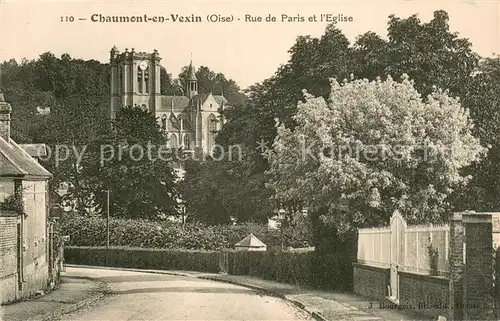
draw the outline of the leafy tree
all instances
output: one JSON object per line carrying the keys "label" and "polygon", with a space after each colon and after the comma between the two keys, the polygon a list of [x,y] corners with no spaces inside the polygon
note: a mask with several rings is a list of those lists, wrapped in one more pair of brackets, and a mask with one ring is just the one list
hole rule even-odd
{"label": "leafy tree", "polygon": [[[2,63],[2,69],[7,71],[2,74],[2,85],[5,86],[6,97],[13,106],[12,123],[13,138],[20,143],[46,143],[50,148],[51,156],[43,165],[49,169],[54,175],[53,187],[57,187],[59,182],[64,181],[70,183],[72,187],[66,197],[76,199],[80,210],[84,210],[90,194],[84,191],[84,185],[85,177],[82,177],[81,168],[75,150],[81,153],[84,147],[97,138],[101,130],[109,128],[108,120],[109,116],[107,111],[109,100],[108,67],[96,61],[86,61],[78,59],[72,59],[67,53],[58,58],[49,52],[41,55],[39,59],[30,61],[24,60],[19,64],[13,60]],[[59,157],[55,158],[58,151]]]}
{"label": "leafy tree", "polygon": [[175,176],[172,162],[175,156],[166,147],[163,133],[160,126],[152,114],[134,107],[121,108],[113,125],[116,131],[111,140],[105,138],[100,141],[101,145],[95,146],[91,157],[87,162],[95,164],[93,169],[89,164],[87,168],[92,172],[98,172],[94,180],[90,182],[91,187],[95,192],[96,203],[101,210],[105,209],[107,202],[107,191],[110,190],[110,207],[111,215],[120,217],[157,219],[177,213],[177,193],[174,182]]}
{"label": "leafy tree", "polygon": [[299,200],[310,206],[313,211],[323,210],[327,222],[335,222],[339,232],[348,231],[353,227],[386,223],[395,209],[399,210],[411,224],[442,220],[449,207],[447,198],[455,187],[467,183],[467,178],[460,175],[460,169],[478,160],[485,150],[472,134],[472,123],[467,112],[456,99],[443,92],[436,91],[424,101],[405,74],[401,83],[395,82],[390,77],[385,81],[357,80],[340,84],[333,79],[331,94],[328,101],[305,94],[306,103],[298,103],[298,112],[294,119],[298,125],[292,130],[281,124],[272,149],[266,154],[270,163],[270,185],[275,191],[277,197],[283,200]]}
{"label": "leafy tree", "polygon": [[240,223],[249,221],[266,223],[268,218],[272,213],[272,208],[270,202],[271,191],[264,186],[266,179],[263,173],[253,173],[251,163],[244,159],[249,153],[235,149],[231,153],[231,158],[228,150],[225,154],[219,155],[215,158],[204,162],[193,161],[187,162],[186,175],[181,183],[180,189],[187,202],[187,207],[193,221],[203,222],[211,225],[231,223],[233,221]]}
{"label": "leafy tree", "polygon": [[[294,116],[297,112],[297,101],[304,101],[301,90],[306,89],[313,95],[327,99],[330,92],[330,84],[326,75],[340,79],[347,78],[352,71],[358,78],[367,78],[372,80],[379,76],[385,78],[389,74],[399,77],[404,73],[408,73],[413,80],[415,88],[425,96],[433,91],[434,86],[445,89],[450,89],[450,93],[464,97],[471,81],[471,75],[477,65],[478,56],[472,52],[470,43],[449,30],[447,13],[443,11],[435,11],[433,20],[423,24],[416,15],[403,19],[390,15],[388,22],[388,39],[385,40],[373,32],[368,32],[358,37],[352,47],[344,35],[333,25],[327,27],[324,34],[318,38],[307,36],[298,37],[293,47],[289,50],[290,56],[288,63],[280,67],[273,76],[259,84],[250,87],[247,92],[248,100],[246,108],[237,107],[226,111],[227,122],[219,134],[218,143],[222,145],[241,144],[249,149],[256,149],[251,161],[255,166],[255,172],[264,172],[268,167],[267,160],[260,155],[257,142],[272,142],[277,134],[275,123],[275,119],[292,130],[296,124]],[[464,106],[472,108],[469,103],[464,102]]]}
{"label": "leafy tree", "polygon": [[300,36],[289,50],[290,56],[288,63],[280,67],[273,76],[259,84],[250,87],[247,93],[248,99],[248,110],[240,109],[234,110],[227,118],[231,121],[236,121],[238,126],[228,124],[223,129],[221,135],[228,141],[242,143],[249,147],[256,147],[256,142],[262,139],[272,141],[276,135],[274,121],[275,117],[292,129],[294,125],[293,117],[297,111],[297,101],[303,101],[302,92],[303,88],[313,95],[328,98],[330,87],[326,75],[340,79],[348,78],[352,72],[357,77],[373,80],[378,76],[385,77],[389,74],[398,78],[405,72],[414,80],[415,86],[424,96],[432,92],[433,87],[449,89],[452,94],[462,96],[466,93],[471,76],[478,64],[478,56],[472,51],[470,42],[449,31],[449,17],[445,11],[435,11],[433,20],[423,24],[416,15],[403,19],[390,15],[388,23],[388,41],[372,32],[368,32],[358,37],[352,47],[343,33],[333,25],[329,25],[321,37]]}
{"label": "leafy tree", "polygon": [[160,84],[161,94],[164,95],[178,95],[180,94],[179,89],[180,85],[176,82],[163,66],[161,66],[160,69]]}
{"label": "leafy tree", "polygon": [[404,73],[408,74],[415,83],[415,88],[424,96],[432,92],[434,86],[450,90],[451,94],[460,96],[464,94],[471,74],[477,66],[479,57],[472,51],[471,44],[466,38],[460,38],[457,33],[450,32],[449,23],[449,15],[443,10],[434,11],[434,17],[427,23],[422,23],[416,14],[404,19],[399,18],[393,15],[389,16],[388,29],[388,41],[384,41],[378,36],[371,32],[366,33],[358,38],[354,46],[355,52],[352,64],[352,70],[358,78],[367,78],[372,80],[379,76],[391,75],[398,78]]}
{"label": "leafy tree", "polygon": [[471,113],[471,117],[475,123],[474,132],[480,139],[483,146],[491,146],[487,155],[480,163],[472,165],[464,170],[464,175],[472,175],[472,180],[468,185],[456,192],[454,196],[455,210],[496,211],[500,206],[500,167],[500,97],[498,93],[500,92],[500,57],[485,59],[478,68],[477,72],[472,78],[463,98],[462,104],[469,107]]}
{"label": "leafy tree", "polygon": [[[228,100],[231,105],[241,105],[245,103],[246,99],[245,95],[241,91],[239,87],[234,80],[227,79],[224,74],[215,72],[205,66],[200,66],[196,72],[196,75],[198,83],[198,93],[203,94],[211,93],[215,95],[223,95]],[[181,71],[178,77],[177,82],[178,85],[185,90],[187,83],[189,66],[184,66]]]}

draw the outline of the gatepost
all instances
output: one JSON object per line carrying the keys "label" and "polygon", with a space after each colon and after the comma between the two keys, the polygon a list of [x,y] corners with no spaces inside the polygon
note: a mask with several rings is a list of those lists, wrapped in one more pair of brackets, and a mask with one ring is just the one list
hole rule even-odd
{"label": "gatepost", "polygon": [[449,289],[449,293],[448,320],[463,320],[463,311],[462,307],[463,303],[463,281],[464,253],[463,249],[464,239],[464,228],[462,222],[462,213],[451,213],[450,218],[449,259],[450,278]]}
{"label": "gatepost", "polygon": [[462,222],[464,230],[464,252],[463,295],[463,316],[465,320],[493,320],[493,262],[492,213],[462,213]]}

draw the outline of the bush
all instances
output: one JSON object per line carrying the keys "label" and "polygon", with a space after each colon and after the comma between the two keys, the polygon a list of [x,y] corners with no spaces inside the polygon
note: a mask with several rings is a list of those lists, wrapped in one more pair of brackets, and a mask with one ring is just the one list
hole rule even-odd
{"label": "bush", "polygon": [[[279,230],[269,230],[266,225],[251,224],[216,226],[207,226],[199,224],[187,224],[183,226],[171,222],[124,219],[110,219],[110,245],[117,246],[148,248],[204,250],[210,251],[225,248],[233,248],[235,243],[252,233],[269,246],[280,245],[283,236],[284,245],[288,247],[309,247],[308,236],[303,230],[291,227],[284,230],[282,236]],[[71,236],[69,246],[106,246],[106,220],[99,217],[74,216],[70,218],[68,217],[61,222],[62,233]]]}
{"label": "bush", "polygon": [[348,276],[343,273],[347,267],[341,265],[343,261],[334,255],[326,257],[314,251],[300,252],[292,252],[288,251],[278,252],[268,250],[264,252],[232,252],[232,259],[229,264],[229,273],[235,275],[250,275],[270,280],[307,287],[316,288],[344,290],[344,284],[343,280]]}
{"label": "bush", "polygon": [[108,250],[104,247],[66,247],[64,254],[66,263],[85,265],[103,266],[146,269],[179,270],[207,272],[215,273],[219,272],[219,253],[216,251],[200,251],[178,250],[112,247]]}
{"label": "bush", "polygon": [[[244,251],[224,250],[228,266],[221,267],[221,251],[180,250],[168,249],[155,249],[116,247],[112,247],[108,250],[104,247],[66,247],[65,252],[65,259],[67,263],[75,264],[145,269],[176,270],[194,271],[216,273],[226,271],[233,275],[249,275],[275,281],[313,288],[344,290],[345,280],[349,278],[346,273],[348,266],[343,266],[343,261],[334,255],[326,257],[314,251],[303,252],[277,251]],[[353,266],[349,265],[351,271]]]}

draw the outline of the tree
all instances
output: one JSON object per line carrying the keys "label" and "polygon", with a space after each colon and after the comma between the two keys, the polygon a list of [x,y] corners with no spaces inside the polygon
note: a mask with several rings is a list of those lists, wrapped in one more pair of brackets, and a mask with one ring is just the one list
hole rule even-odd
{"label": "tree", "polygon": [[355,52],[351,70],[359,78],[367,78],[371,80],[378,76],[382,77],[390,74],[394,77],[399,77],[404,73],[408,74],[415,83],[415,88],[424,96],[432,92],[433,86],[450,90],[450,94],[462,96],[465,92],[467,84],[473,71],[477,67],[479,56],[472,51],[471,44],[466,38],[460,38],[457,33],[450,32],[449,23],[449,15],[443,10],[434,11],[434,17],[427,23],[422,23],[416,14],[404,19],[399,18],[393,15],[389,16],[388,29],[388,41],[383,40],[371,31],[359,37],[354,46]]}
{"label": "tree", "polygon": [[94,155],[94,159],[89,159],[89,163],[94,163],[94,169],[90,165],[86,166],[90,171],[99,173],[90,184],[95,193],[96,202],[102,210],[106,204],[107,191],[110,190],[110,211],[113,216],[132,218],[138,218],[159,219],[166,216],[177,214],[177,192],[174,182],[176,177],[173,168],[174,155],[166,147],[161,127],[153,115],[134,107],[121,108],[114,123],[116,134],[110,139],[104,138],[89,155]]}
{"label": "tree", "polygon": [[[288,63],[280,67],[273,76],[260,83],[250,87],[247,93],[248,98],[247,107],[230,109],[225,112],[227,121],[217,139],[221,145],[240,144],[255,152],[252,159],[256,172],[263,172],[268,169],[267,160],[263,158],[258,150],[258,141],[272,142],[277,134],[275,119],[293,131],[298,101],[304,101],[302,90],[305,89],[313,95],[327,99],[331,90],[327,75],[341,79],[348,78],[351,72],[359,78],[376,79],[379,75],[383,80],[389,74],[399,77],[406,71],[414,81],[414,86],[424,97],[431,93],[434,86],[445,89],[450,89],[450,93],[463,98],[467,94],[472,73],[477,65],[478,57],[472,51],[470,42],[449,31],[447,12],[437,10],[429,23],[422,23],[416,15],[403,19],[390,15],[388,23],[388,37],[387,41],[371,31],[359,36],[351,47],[346,37],[333,25],[328,26],[321,37],[300,36],[289,50],[290,56]],[[466,107],[474,108],[469,104],[464,102]]]}
{"label": "tree", "polygon": [[[13,106],[12,121],[13,138],[19,143],[44,143],[49,146],[51,153],[51,158],[43,162],[44,166],[54,174],[53,187],[57,187],[60,181],[71,183],[72,188],[65,197],[76,199],[80,210],[85,210],[87,202],[91,195],[85,191],[84,183],[86,178],[82,176],[82,168],[74,151],[82,152],[84,146],[89,144],[98,137],[101,130],[109,128],[107,111],[109,100],[108,66],[92,60],[88,61],[72,59],[67,53],[58,58],[48,51],[35,60],[30,61],[24,60],[19,64],[13,60],[2,64],[2,83],[5,87],[6,97]],[[55,158],[57,150],[60,158]]]}
{"label": "tree", "polygon": [[243,158],[248,157],[248,151],[241,151],[241,155],[236,147],[229,158],[229,152],[226,148],[226,153],[203,162],[193,161],[187,162],[185,177],[180,186],[180,190],[187,201],[187,207],[192,220],[202,222],[213,225],[230,223],[234,221],[239,223],[251,221],[255,222],[266,223],[273,210],[270,201],[271,191],[265,187],[266,178],[263,173],[253,173],[251,164]]}
{"label": "tree", "polygon": [[482,211],[496,211],[500,206],[500,167],[500,98],[498,93],[500,92],[500,57],[485,59],[478,68],[477,73],[473,76],[465,93],[463,101],[464,106],[468,106],[470,110],[472,118],[475,124],[474,132],[484,146],[491,146],[487,155],[479,164],[473,164],[464,170],[464,175],[472,175],[472,180],[468,185],[455,193],[454,198],[455,211],[469,210]]}
{"label": "tree", "polygon": [[179,89],[180,85],[175,81],[172,79],[172,75],[168,73],[166,69],[162,66],[160,68],[160,87],[161,85],[160,91],[162,95],[179,95]]}
{"label": "tree", "polygon": [[402,82],[396,82],[390,77],[385,81],[356,80],[340,84],[333,79],[330,97],[327,104],[324,98],[305,94],[306,103],[298,103],[298,112],[294,119],[298,125],[292,130],[280,124],[272,150],[268,151],[270,184],[279,199],[292,201],[297,199],[308,205],[314,211],[324,211],[323,215],[328,222],[334,222],[340,233],[359,226],[385,224],[397,208],[411,224],[441,221],[449,206],[447,198],[454,189],[467,182],[467,177],[461,176],[460,169],[478,160],[486,151],[472,134],[473,125],[468,112],[459,104],[458,99],[448,96],[447,92],[435,91],[423,101],[408,77],[404,74]]}
{"label": "tree", "polygon": [[[227,79],[224,74],[215,72],[205,66],[200,66],[195,73],[198,81],[198,93],[203,94],[211,93],[215,95],[223,95],[231,105],[240,105],[245,104],[246,98],[235,81],[231,79]],[[185,89],[187,85],[189,66],[184,66],[181,71],[178,77],[177,82],[181,88]]]}

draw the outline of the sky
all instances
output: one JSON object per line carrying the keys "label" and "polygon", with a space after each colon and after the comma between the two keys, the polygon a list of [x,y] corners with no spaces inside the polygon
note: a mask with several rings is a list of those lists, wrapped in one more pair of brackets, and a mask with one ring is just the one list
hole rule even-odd
{"label": "sky", "polygon": [[[162,59],[161,63],[175,78],[184,65],[189,64],[191,55],[196,68],[203,65],[236,81],[241,89],[272,76],[279,66],[287,62],[289,57],[288,51],[299,35],[321,36],[329,22],[319,21],[320,14],[342,15],[346,17],[352,17],[352,21],[336,23],[352,43],[358,35],[371,31],[385,37],[389,14],[394,14],[399,17],[404,18],[416,13],[423,22],[430,21],[435,10],[443,9],[450,14],[450,29],[469,39],[475,51],[482,56],[491,56],[500,53],[500,2],[484,0],[457,0],[423,1],[411,0],[391,1],[387,0],[373,1],[352,0],[348,1],[300,1],[284,0],[264,1],[260,0],[234,1],[154,1],[148,0],[132,1],[96,1],[0,0],[0,61],[15,59],[19,61],[23,58],[34,59],[48,50],[58,56],[67,53],[74,58],[93,59],[105,63],[109,61],[109,51],[115,45],[122,51],[133,48],[137,51],[150,52],[157,48]],[[92,22],[98,16],[130,16],[167,17],[171,19],[162,22],[108,23]],[[201,22],[173,22],[172,16],[200,16]],[[207,22],[208,15],[232,17],[232,22]],[[305,22],[294,22],[282,21],[282,14],[292,17],[304,16]],[[263,18],[263,22],[245,21],[245,15]],[[268,15],[276,17],[277,22],[265,22]],[[316,22],[307,19],[316,14]]]}

